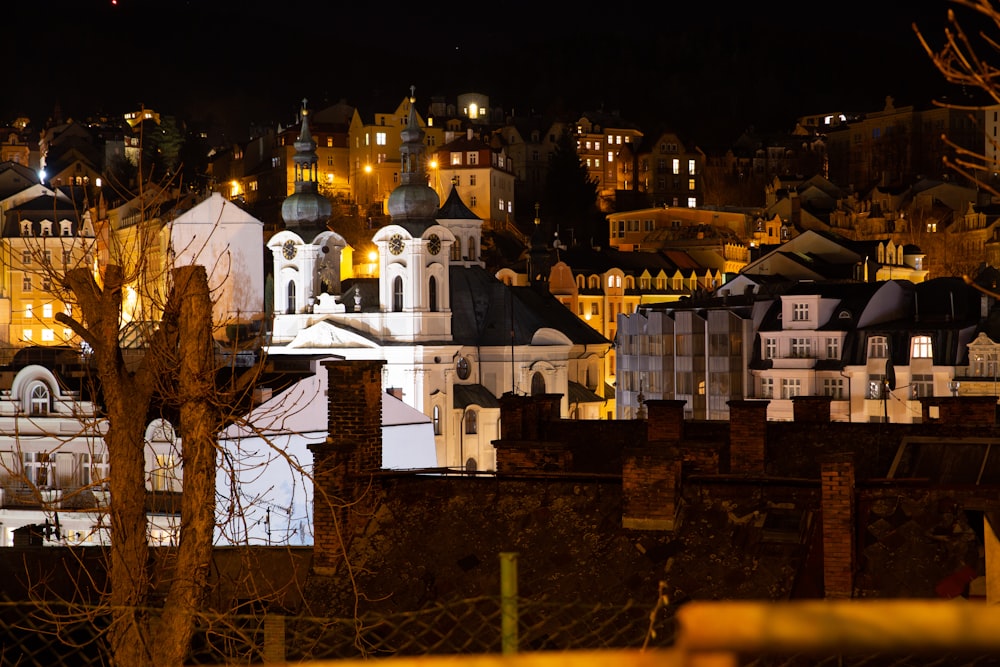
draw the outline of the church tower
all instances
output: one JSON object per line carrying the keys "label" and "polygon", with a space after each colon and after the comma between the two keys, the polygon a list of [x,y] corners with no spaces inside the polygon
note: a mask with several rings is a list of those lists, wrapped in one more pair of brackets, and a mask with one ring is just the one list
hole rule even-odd
{"label": "church tower", "polygon": [[273,340],[289,339],[314,320],[313,315],[342,311],[344,307],[335,303],[341,292],[341,256],[347,242],[340,235],[328,228],[332,207],[330,201],[319,192],[316,143],[311,134],[308,109],[303,99],[300,134],[295,142],[296,152],[292,158],[294,166],[294,192],[285,199],[281,208],[285,229],[271,237],[267,244],[272,252],[274,296]]}
{"label": "church tower", "polygon": [[380,275],[380,307],[390,334],[398,340],[425,341],[451,341],[449,257],[455,238],[451,231],[437,222],[439,199],[436,193],[428,184],[423,155],[424,130],[418,124],[412,86],[407,126],[402,130],[400,185],[393,190],[388,199],[388,209],[393,222],[378,231],[372,239],[379,249]]}

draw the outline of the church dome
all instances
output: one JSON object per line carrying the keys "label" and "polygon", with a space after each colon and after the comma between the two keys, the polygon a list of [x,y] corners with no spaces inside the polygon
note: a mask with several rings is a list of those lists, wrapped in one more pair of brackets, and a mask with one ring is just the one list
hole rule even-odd
{"label": "church dome", "polygon": [[388,199],[388,210],[394,221],[400,222],[410,220],[433,219],[438,210],[440,201],[436,192],[428,186],[416,183],[402,184],[392,191]]}
{"label": "church dome", "polygon": [[328,199],[316,192],[295,192],[284,200],[281,207],[281,214],[287,229],[320,227],[324,226],[331,216],[332,206]]}
{"label": "church dome", "polygon": [[418,235],[424,228],[435,224],[435,216],[440,205],[440,199],[436,192],[428,185],[428,180],[423,168],[423,140],[425,133],[419,125],[411,87],[410,106],[407,125],[401,132],[402,143],[400,148],[401,158],[401,184],[392,191],[388,198],[387,207],[393,223],[406,225],[412,228]]}

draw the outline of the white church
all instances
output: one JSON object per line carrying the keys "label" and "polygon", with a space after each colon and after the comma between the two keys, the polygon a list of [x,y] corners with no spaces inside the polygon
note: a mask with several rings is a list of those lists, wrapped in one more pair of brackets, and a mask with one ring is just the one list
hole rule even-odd
{"label": "white church", "polygon": [[543,287],[511,287],[487,272],[481,257],[482,223],[452,190],[444,205],[428,184],[423,157],[423,134],[411,96],[408,123],[401,133],[400,183],[387,200],[392,223],[377,230],[373,237],[379,256],[379,279],[342,278],[341,254],[347,244],[342,236],[327,228],[331,206],[318,192],[316,145],[310,133],[308,109],[303,109],[300,135],[295,145],[295,191],[282,205],[285,228],[266,243],[273,253],[274,314],[268,355],[332,355],[350,359],[385,360],[384,387],[432,420],[438,468],[486,471],[495,470],[494,440],[499,437],[499,400],[503,394],[562,394],[562,416],[576,417],[581,406],[570,402],[571,389],[576,401],[599,402],[605,400],[584,388],[585,378],[595,376],[612,343],[567,310]]}

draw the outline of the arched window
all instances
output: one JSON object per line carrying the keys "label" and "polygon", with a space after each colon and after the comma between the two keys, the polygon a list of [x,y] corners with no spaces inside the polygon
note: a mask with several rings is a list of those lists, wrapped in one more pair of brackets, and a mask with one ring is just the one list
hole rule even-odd
{"label": "arched window", "polygon": [[440,406],[436,405],[433,408],[432,413],[433,431],[435,435],[442,435],[441,415],[441,411]]}
{"label": "arched window", "polygon": [[290,280],[287,284],[286,290],[287,304],[286,312],[293,315],[296,311],[296,287],[294,281]]}
{"label": "arched window", "polygon": [[453,261],[461,261],[461,238],[457,236],[455,241],[451,247],[450,259]]}
{"label": "arched window", "polygon": [[401,276],[396,276],[393,281],[392,308],[393,312],[403,312],[403,280]]}
{"label": "arched window", "polygon": [[37,382],[31,386],[29,394],[29,410],[31,415],[36,416],[44,416],[50,413],[51,398],[48,386],[41,382]]}
{"label": "arched window", "polygon": [[430,276],[428,285],[429,307],[430,312],[438,312],[437,293],[437,282],[435,276]]}
{"label": "arched window", "polygon": [[466,411],[464,420],[465,424],[465,434],[478,434],[477,411],[471,409]]}
{"label": "arched window", "polygon": [[533,396],[545,394],[546,390],[545,381],[543,376],[540,372],[536,372],[532,375],[531,384],[531,395]]}

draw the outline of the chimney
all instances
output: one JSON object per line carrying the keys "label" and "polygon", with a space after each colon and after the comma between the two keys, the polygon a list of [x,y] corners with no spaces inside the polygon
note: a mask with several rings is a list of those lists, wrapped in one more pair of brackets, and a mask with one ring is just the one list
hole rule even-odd
{"label": "chimney", "polygon": [[680,501],[682,458],[676,447],[669,446],[662,442],[626,449],[623,453],[622,485],[623,511],[622,527],[627,529],[644,530],[674,530]]}
{"label": "chimney", "polygon": [[853,594],[855,510],[855,474],[853,456],[850,452],[826,456],[821,461],[821,498],[824,590],[826,598],[851,598]]}
{"label": "chimney", "polygon": [[647,409],[647,442],[668,441],[676,443],[682,439],[684,422],[684,408],[687,400],[654,400],[645,400],[645,405]]}
{"label": "chimney", "polygon": [[649,400],[645,402],[648,411],[646,442],[644,446],[626,448],[623,453],[622,485],[623,501],[623,528],[642,530],[673,530],[680,503],[682,466],[683,457],[678,447],[683,434],[685,400]]}
{"label": "chimney", "polygon": [[762,400],[730,400],[728,404],[730,412],[730,435],[729,439],[730,461],[730,472],[736,474],[750,474],[761,475],[765,473],[767,427],[767,409],[770,401]]}
{"label": "chimney", "polygon": [[371,488],[372,472],[382,468],[381,412],[382,374],[383,361],[351,361],[338,360],[322,362],[329,375],[328,434],[325,442],[308,446],[313,455],[314,495],[314,568],[319,573],[332,573],[343,562],[344,550],[372,513],[378,494]]}
{"label": "chimney", "polygon": [[832,396],[796,396],[792,398],[793,412],[793,418],[796,423],[811,424],[822,424],[831,422],[831,410]]}

